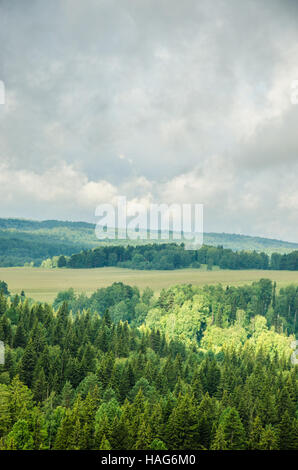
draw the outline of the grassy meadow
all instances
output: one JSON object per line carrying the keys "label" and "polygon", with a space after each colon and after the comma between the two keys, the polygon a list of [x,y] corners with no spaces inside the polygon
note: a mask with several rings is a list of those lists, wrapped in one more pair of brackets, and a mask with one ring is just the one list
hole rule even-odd
{"label": "grassy meadow", "polygon": [[190,283],[194,285],[214,284],[221,283],[225,285],[239,285],[253,282],[262,278],[268,278],[276,281],[279,288],[291,283],[298,284],[298,272],[292,271],[234,270],[220,270],[208,271],[204,269],[187,269],[168,271],[142,271],[110,267],[90,269],[55,269],[15,267],[11,268],[0,268],[0,280],[4,280],[12,293],[20,293],[23,288],[28,297],[32,297],[36,300],[49,302],[53,301],[59,291],[72,287],[77,292],[83,292],[90,294],[100,287],[104,287],[119,281],[131,285],[135,285],[142,289],[149,285],[157,294],[163,288],[178,284]]}

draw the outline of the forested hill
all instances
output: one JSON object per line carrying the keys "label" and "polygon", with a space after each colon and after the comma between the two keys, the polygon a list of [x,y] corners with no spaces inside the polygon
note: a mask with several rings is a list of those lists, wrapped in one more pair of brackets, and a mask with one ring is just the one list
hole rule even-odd
{"label": "forested hill", "polygon": [[247,250],[252,251],[264,252],[268,254],[271,254],[276,252],[282,254],[291,252],[298,249],[298,243],[295,243],[274,239],[258,237],[254,237],[246,235],[222,233],[204,233],[204,244],[212,246],[217,246],[221,245],[225,248],[235,251]]}
{"label": "forested hill", "polygon": [[69,298],[71,305],[58,298],[54,309],[47,304],[30,304],[23,295],[10,297],[0,292],[0,339],[5,343],[5,364],[0,366],[0,450],[245,450],[294,450],[298,448],[297,389],[297,369],[291,361],[293,334],[295,327],[297,287],[289,286],[278,293],[271,281],[264,279],[252,285],[226,289],[220,286],[193,287],[186,285],[163,290],[156,299],[148,288],[141,294],[138,289],[118,283],[96,292],[89,298]]}
{"label": "forested hill", "polygon": [[38,222],[9,219],[0,219],[0,266],[22,266],[28,263],[38,266],[46,258],[63,254],[69,256],[78,251],[96,246],[93,228],[88,227],[89,224],[79,223],[76,224],[53,221]]}
{"label": "forested hill", "polygon": [[[94,224],[83,222],[59,221],[55,220],[37,221],[18,219],[0,219],[0,266],[21,266],[27,263],[32,263],[37,266],[45,259],[61,255],[71,256],[72,254],[77,253],[84,249],[88,249],[108,244],[119,244],[127,246],[132,244],[132,240],[124,240],[120,241],[114,240],[107,242],[100,241],[95,237]],[[269,254],[275,252],[283,254],[298,249],[298,244],[276,240],[235,234],[204,233],[204,243],[210,246],[216,246],[220,245],[235,251],[245,250],[263,252]],[[145,240],[135,241],[134,244],[152,243],[151,239]]]}

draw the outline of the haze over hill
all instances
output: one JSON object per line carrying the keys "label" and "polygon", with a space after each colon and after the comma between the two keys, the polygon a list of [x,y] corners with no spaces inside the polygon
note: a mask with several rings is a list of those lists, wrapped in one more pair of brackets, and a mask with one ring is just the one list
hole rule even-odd
{"label": "haze over hill", "polygon": [[[95,233],[95,225],[87,222],[77,222],[53,220],[40,221],[17,219],[0,219],[0,266],[18,266],[32,262],[37,266],[46,258],[62,254],[66,255],[70,255],[84,249],[92,248],[106,243],[119,244],[137,244],[150,243],[155,242],[148,236],[148,240],[97,240]],[[214,246],[222,245],[225,248],[229,248],[235,251],[244,250],[251,250],[262,251],[268,254],[275,252],[282,253],[286,253],[298,249],[298,243],[289,242],[265,238],[237,234],[217,233],[204,233],[204,244]]]}

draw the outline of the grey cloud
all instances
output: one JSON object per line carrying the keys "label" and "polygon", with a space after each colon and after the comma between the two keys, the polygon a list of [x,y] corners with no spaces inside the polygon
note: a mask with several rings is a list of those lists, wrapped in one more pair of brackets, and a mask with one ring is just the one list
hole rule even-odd
{"label": "grey cloud", "polygon": [[[297,151],[296,127],[298,107],[284,107],[276,90],[283,86],[282,71],[288,70],[289,85],[296,67],[289,57],[290,49],[294,58],[298,36],[298,10],[294,2],[278,0],[259,2],[175,0],[88,0],[16,1],[1,0],[0,5],[0,78],[6,83],[8,103],[5,109],[0,107],[0,160],[14,172],[28,171],[43,177],[46,172],[63,164],[73,167],[90,182],[107,181],[120,190],[127,187],[132,198],[134,182],[139,176],[150,182],[152,195],[157,200],[162,199],[183,175],[194,175],[192,197],[204,198],[201,189],[195,190],[196,183],[205,188],[207,228],[218,231],[267,232],[293,238],[293,201],[290,215],[283,209],[278,209],[277,222],[271,225],[266,217],[273,200],[279,200],[283,194],[276,195],[276,167],[286,160],[288,166],[295,166]],[[16,193],[10,203],[10,215],[20,215],[20,201],[25,216],[49,214],[55,218],[55,203],[36,201],[34,212],[32,199]],[[60,200],[58,217],[88,218],[93,208],[74,207]],[[248,181],[257,181],[254,202],[245,193]],[[223,165],[219,172],[211,171],[215,156]],[[141,197],[143,188],[139,184],[134,195]],[[224,211],[222,205],[223,194],[227,194]],[[286,181],[288,168],[283,168],[282,173]],[[147,195],[149,188],[145,185],[142,194]],[[208,192],[208,181],[213,190]]]}

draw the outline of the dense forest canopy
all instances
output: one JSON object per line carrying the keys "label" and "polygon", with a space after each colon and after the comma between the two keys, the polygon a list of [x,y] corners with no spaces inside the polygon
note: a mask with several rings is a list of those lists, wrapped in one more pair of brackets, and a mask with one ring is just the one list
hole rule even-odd
{"label": "dense forest canopy", "polygon": [[236,287],[206,286],[202,288],[185,285],[163,290],[157,298],[149,288],[141,292],[136,288],[117,283],[96,292],[90,297],[78,296],[71,290],[60,293],[52,306],[31,301],[24,296],[9,296],[9,290],[0,292],[0,338],[5,344],[5,365],[0,366],[0,449],[170,449],[174,450],[205,449],[298,449],[297,367],[290,361],[292,333],[296,332],[296,317],[298,306],[298,288],[291,285],[277,292],[275,284],[263,279],[248,286]]}
{"label": "dense forest canopy", "polygon": [[[269,279],[261,279],[260,281],[247,285],[236,287],[232,286],[225,288],[219,284],[217,286],[207,285],[203,287],[197,287],[190,285],[184,285],[162,290],[158,298],[154,300],[154,293],[148,286],[141,294],[138,288],[126,285],[121,282],[115,282],[111,286],[98,289],[90,297],[82,293],[77,294],[71,289],[59,292],[52,305],[57,311],[65,301],[74,315],[84,310],[94,313],[108,311],[113,322],[126,321],[137,326],[141,325],[145,321],[154,324],[153,317],[156,317],[155,321],[158,325],[166,319],[168,314],[174,315],[177,321],[180,312],[175,307],[186,300],[193,300],[194,296],[201,299],[203,303],[198,305],[198,310],[207,310],[208,317],[212,318],[213,324],[220,327],[232,325],[235,321],[240,309],[245,317],[241,318],[243,322],[249,323],[251,319],[259,315],[265,316],[269,328],[274,327],[276,332],[298,335],[298,323],[296,319],[298,311],[298,286],[290,285],[277,291],[276,284]],[[198,328],[198,318],[194,310],[194,329]],[[189,311],[181,312],[181,319],[186,320]]]}
{"label": "dense forest canopy", "polygon": [[46,267],[87,268],[91,268],[109,266],[146,270],[169,270],[185,268],[200,268],[202,264],[207,265],[207,269],[212,269],[213,266],[217,266],[222,269],[260,269],[265,270],[269,269],[280,270],[298,270],[298,250],[287,254],[273,253],[270,258],[265,252],[259,253],[255,251],[251,252],[245,251],[235,252],[229,249],[226,249],[221,246],[215,247],[203,245],[199,250],[188,250],[184,249],[184,244],[168,243],[166,244],[150,244],[135,246],[105,246],[89,250],[85,250],[67,257],[63,255],[45,261],[42,265]]}
{"label": "dense forest canopy", "polygon": [[[36,221],[17,219],[0,219],[0,266],[22,266],[27,263],[38,267],[45,259],[61,255],[69,256],[84,249],[89,249],[105,245],[115,244],[124,246],[131,245],[143,245],[152,242],[151,238],[138,240],[111,240],[101,241],[96,238],[94,224],[83,222],[57,221],[58,220]],[[212,246],[220,246],[235,251],[244,250],[262,252],[270,255],[275,252],[282,254],[298,249],[298,244],[277,240],[233,234],[219,233],[204,233],[204,244]],[[161,239],[154,242],[162,242]]]}

